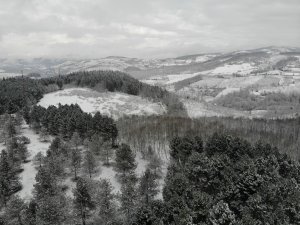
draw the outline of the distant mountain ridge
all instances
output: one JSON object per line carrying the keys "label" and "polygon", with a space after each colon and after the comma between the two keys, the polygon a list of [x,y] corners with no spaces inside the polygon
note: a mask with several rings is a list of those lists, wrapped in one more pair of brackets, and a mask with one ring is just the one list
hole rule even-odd
{"label": "distant mountain ridge", "polygon": [[214,53],[187,55],[174,58],[158,59],[145,59],[131,58],[119,56],[113,56],[97,59],[49,59],[45,58],[25,59],[18,59],[14,60],[6,59],[0,59],[0,76],[4,74],[21,74],[22,72],[26,75],[32,73],[39,73],[43,77],[69,73],[78,71],[107,70],[116,70],[128,73],[134,77],[140,79],[144,79],[150,76],[157,75],[169,74],[192,73],[199,72],[216,68],[225,64],[247,63],[251,63],[261,70],[267,70],[271,67],[280,68],[277,64],[284,61],[287,63],[291,60],[295,60],[295,57],[300,57],[300,48],[280,47],[270,46],[270,47],[248,50],[236,51],[228,53]]}

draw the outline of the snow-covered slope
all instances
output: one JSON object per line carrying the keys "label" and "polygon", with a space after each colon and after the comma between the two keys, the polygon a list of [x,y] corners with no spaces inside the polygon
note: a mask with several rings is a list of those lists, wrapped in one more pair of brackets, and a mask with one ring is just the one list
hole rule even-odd
{"label": "snow-covered slope", "polygon": [[47,94],[40,100],[39,105],[47,108],[51,105],[66,104],[77,104],[81,107],[83,111],[94,114],[98,111],[103,114],[111,116],[116,119],[120,118],[124,115],[157,115],[164,114],[166,111],[165,107],[161,104],[152,102],[151,101],[141,97],[117,92],[102,92],[102,93],[86,88],[71,88]]}

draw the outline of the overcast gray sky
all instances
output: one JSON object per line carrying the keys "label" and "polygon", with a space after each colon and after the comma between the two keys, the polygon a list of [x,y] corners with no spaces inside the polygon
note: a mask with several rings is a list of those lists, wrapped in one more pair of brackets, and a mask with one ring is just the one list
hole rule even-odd
{"label": "overcast gray sky", "polygon": [[0,58],[20,57],[48,57],[55,58],[59,57],[94,58],[115,55],[134,57],[153,58],[168,57],[205,52],[214,52],[253,48],[272,45],[300,47],[300,0],[0,0]]}

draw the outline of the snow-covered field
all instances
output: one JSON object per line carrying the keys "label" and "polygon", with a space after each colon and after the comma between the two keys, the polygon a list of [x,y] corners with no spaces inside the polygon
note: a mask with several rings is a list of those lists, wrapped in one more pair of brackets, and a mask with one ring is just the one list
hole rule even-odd
{"label": "snow-covered field", "polygon": [[195,60],[195,62],[205,62],[217,56],[215,55],[204,55],[202,56],[198,56]]}
{"label": "snow-covered field", "polygon": [[158,76],[154,76],[147,79],[142,80],[140,81],[151,85],[162,86],[166,86],[177,82],[180,81],[194,77],[202,73],[194,73],[192,74],[180,74],[172,75]]}
{"label": "snow-covered field", "polygon": [[254,85],[258,82],[264,77],[260,76],[253,76],[239,77],[219,78],[212,77],[206,76],[201,80],[190,85],[193,87],[207,87],[226,88],[245,88]]}
{"label": "snow-covered field", "polygon": [[51,105],[66,104],[77,104],[81,107],[83,111],[94,114],[98,111],[103,114],[109,115],[116,119],[120,118],[124,115],[157,115],[164,114],[166,111],[165,107],[161,104],[152,102],[144,98],[137,96],[116,92],[102,92],[102,93],[86,88],[71,88],[47,94],[40,100],[39,105],[47,108]]}
{"label": "snow-covered field", "polygon": [[249,118],[261,118],[265,116],[267,112],[268,111],[262,110],[254,110],[250,112],[248,111],[241,111],[233,109],[215,105],[205,103],[197,101],[189,100],[188,101],[184,101],[184,104],[187,110],[189,117],[193,118],[206,117],[228,117],[232,117],[236,118],[240,117]]}
{"label": "snow-covered field", "polygon": [[249,63],[243,63],[241,64],[235,64],[229,65],[231,64],[225,64],[224,66],[218,67],[211,71],[210,73],[213,74],[227,75],[234,74],[248,75],[249,74],[254,70],[257,68],[255,67]]}

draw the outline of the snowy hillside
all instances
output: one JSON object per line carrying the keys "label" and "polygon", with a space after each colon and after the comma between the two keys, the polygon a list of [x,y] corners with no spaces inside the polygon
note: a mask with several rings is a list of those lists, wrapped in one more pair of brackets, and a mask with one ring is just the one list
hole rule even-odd
{"label": "snowy hillside", "polygon": [[155,103],[141,97],[122,93],[114,92],[102,92],[102,93],[86,88],[72,88],[47,94],[40,100],[39,105],[47,108],[51,105],[66,104],[78,104],[84,112],[95,114],[98,111],[103,114],[111,116],[116,119],[120,118],[124,115],[157,115],[164,114],[166,111],[165,107],[159,103]]}
{"label": "snowy hillside", "polygon": [[53,76],[59,74],[64,74],[77,71],[106,70],[117,70],[126,72],[137,78],[147,79],[153,76],[159,76],[181,74],[191,74],[208,70],[213,70],[217,73],[234,73],[246,75],[250,72],[264,71],[265,72],[279,68],[283,70],[292,71],[297,57],[300,57],[300,49],[295,48],[273,47],[266,48],[238,51],[227,53],[219,53],[191,55],[174,58],[158,59],[144,59],[113,56],[97,59],[48,59],[44,58],[26,59],[0,59],[0,73],[15,73],[19,74],[22,69],[25,75],[34,72],[40,73],[43,76]]}
{"label": "snowy hillside", "polygon": [[[218,115],[225,109],[216,109],[217,100],[236,92],[247,91],[261,100],[275,93],[291,94],[299,93],[300,69],[300,49],[296,48],[278,47],[271,47],[222,53],[200,54],[183,56],[175,58],[159,59],[142,59],[113,56],[97,59],[59,59],[55,60],[47,59],[16,60],[0,59],[0,76],[9,72],[19,73],[24,69],[24,74],[37,71],[42,77],[84,70],[118,70],[123,71],[147,84],[159,86],[178,95],[189,110],[197,113],[188,113],[194,115],[203,115],[197,107],[203,103],[216,110]],[[117,119],[123,115],[139,115],[164,114],[165,108],[160,105],[141,98],[120,93],[95,93],[77,89],[48,94],[41,101],[41,105],[64,103],[77,103],[88,112],[93,113],[98,110]],[[194,100],[193,104],[185,103]],[[296,109],[290,105],[294,113]],[[277,114],[277,109],[273,111]]]}

